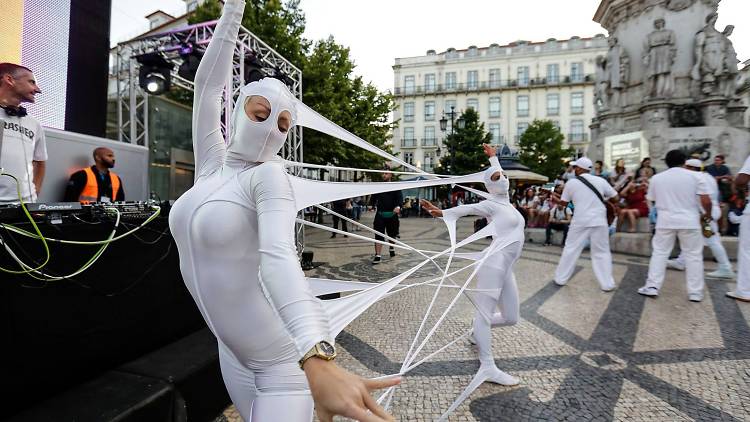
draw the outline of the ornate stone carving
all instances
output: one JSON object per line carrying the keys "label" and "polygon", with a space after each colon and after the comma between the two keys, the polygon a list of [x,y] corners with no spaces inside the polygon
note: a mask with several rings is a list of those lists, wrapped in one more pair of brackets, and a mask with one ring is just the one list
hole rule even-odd
{"label": "ornate stone carving", "polygon": [[649,98],[671,98],[674,90],[674,78],[672,74],[672,68],[676,55],[676,38],[673,30],[664,29],[665,23],[665,19],[659,18],[654,21],[654,26],[655,30],[648,34],[644,46],[643,64],[646,68],[646,73],[649,82],[647,86],[649,91],[647,93]]}
{"label": "ornate stone carving", "polygon": [[665,7],[670,10],[673,11],[680,11],[685,9],[692,5],[694,2],[694,0],[670,0],[666,3]]}
{"label": "ornate stone carving", "polygon": [[653,158],[658,159],[663,157],[666,153],[666,142],[664,138],[658,135],[654,135],[648,139],[649,145],[649,155]]}
{"label": "ornate stone carving", "polygon": [[735,96],[735,83],[738,73],[736,53],[729,38],[734,28],[732,25],[727,26],[723,32],[719,32],[714,26],[719,15],[715,12],[708,15],[705,20],[707,24],[695,36],[695,63],[691,72],[691,78],[699,84],[701,91],[704,95],[719,95],[731,98]]}
{"label": "ornate stone carving", "polygon": [[608,39],[609,49],[605,57],[599,55],[596,59],[596,81],[595,104],[601,109],[605,109],[622,106],[622,91],[628,86],[630,71],[630,60],[628,54],[618,42],[617,37],[613,36]]}
{"label": "ornate stone carving", "polygon": [[723,132],[718,136],[717,148],[718,154],[725,155],[729,155],[732,151],[732,146],[733,144],[731,136],[728,132]]}
{"label": "ornate stone carving", "polygon": [[696,127],[704,125],[701,109],[697,106],[692,104],[686,104],[688,105],[676,106],[674,107],[671,113],[671,123],[673,127]]}
{"label": "ornate stone carving", "polygon": [[596,83],[594,95],[594,103],[597,110],[604,110],[609,108],[607,93],[608,82],[606,74],[605,61],[605,57],[600,55],[595,58],[595,73]]}

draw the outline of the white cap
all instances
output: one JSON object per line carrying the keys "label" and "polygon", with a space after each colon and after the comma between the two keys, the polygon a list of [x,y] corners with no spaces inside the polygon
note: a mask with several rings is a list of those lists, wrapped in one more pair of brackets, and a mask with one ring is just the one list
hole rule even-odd
{"label": "white cap", "polygon": [[571,163],[571,165],[575,167],[579,167],[586,170],[590,170],[593,168],[593,164],[591,160],[586,157],[582,157],[577,160]]}
{"label": "white cap", "polygon": [[698,159],[693,158],[691,159],[686,160],[685,165],[687,166],[694,167],[699,169],[702,168],[703,163],[702,162],[702,161]]}

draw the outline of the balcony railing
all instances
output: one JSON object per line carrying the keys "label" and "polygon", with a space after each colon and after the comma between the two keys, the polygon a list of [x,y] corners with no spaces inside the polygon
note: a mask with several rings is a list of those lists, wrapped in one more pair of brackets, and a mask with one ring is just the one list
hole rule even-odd
{"label": "balcony railing", "polygon": [[424,147],[438,147],[437,138],[422,138],[421,141],[421,146]]}
{"label": "balcony railing", "polygon": [[575,107],[571,107],[571,114],[583,114],[584,112],[584,107],[582,106],[577,106]]}
{"label": "balcony railing", "polygon": [[588,142],[588,134],[586,133],[569,133],[568,136],[568,143],[571,144],[584,143]]}
{"label": "balcony railing", "polygon": [[513,79],[497,80],[465,83],[461,82],[454,82],[449,84],[423,85],[408,88],[404,87],[395,87],[394,94],[398,96],[432,94],[475,91],[498,90],[539,87],[560,86],[575,84],[587,84],[595,82],[594,75],[574,75],[555,78],[548,78],[544,77]]}
{"label": "balcony railing", "polygon": [[422,170],[426,172],[431,173],[434,171],[435,167],[434,165],[430,164],[425,164],[422,166]]}
{"label": "balcony railing", "polygon": [[501,146],[506,143],[505,140],[506,139],[504,135],[500,135],[499,137],[492,136],[491,143],[497,146]]}
{"label": "balcony railing", "polygon": [[401,147],[404,148],[416,148],[417,144],[417,139],[402,139],[401,142]]}
{"label": "balcony railing", "polygon": [[547,112],[546,112],[548,116],[555,116],[559,115],[559,107],[557,108],[547,108]]}

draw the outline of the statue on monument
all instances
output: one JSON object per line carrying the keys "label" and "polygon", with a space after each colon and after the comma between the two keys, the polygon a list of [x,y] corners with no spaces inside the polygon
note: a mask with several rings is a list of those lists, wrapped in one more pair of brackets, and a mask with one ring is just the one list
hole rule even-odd
{"label": "statue on monument", "polygon": [[730,97],[734,97],[734,83],[738,73],[736,53],[728,37],[732,32],[733,26],[727,26],[724,32],[720,32],[714,27],[719,14],[714,12],[707,16],[704,28],[695,35],[695,64],[691,72],[692,79],[700,84],[701,92],[706,95],[718,94]]}
{"label": "statue on monument", "polygon": [[595,58],[595,78],[596,82],[594,96],[594,105],[597,110],[604,110],[609,108],[607,93],[607,88],[609,84],[606,71],[605,57],[600,55]]}
{"label": "statue on monument", "polygon": [[621,107],[621,93],[623,89],[627,87],[629,76],[629,58],[626,52],[618,42],[617,38],[613,36],[608,39],[609,49],[604,63],[605,69],[605,75],[608,83],[607,92],[609,104],[616,107]]}
{"label": "statue on monument", "polygon": [[676,38],[673,30],[664,29],[665,21],[662,17],[654,21],[655,30],[648,34],[644,46],[643,64],[646,68],[646,74],[649,80],[648,98],[671,98],[674,88],[674,78],[671,71],[676,55]]}

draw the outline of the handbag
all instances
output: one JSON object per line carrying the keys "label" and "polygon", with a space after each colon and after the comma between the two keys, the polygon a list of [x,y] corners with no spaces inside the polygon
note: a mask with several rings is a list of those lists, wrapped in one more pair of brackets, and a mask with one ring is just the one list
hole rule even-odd
{"label": "handbag", "polygon": [[605,206],[607,219],[607,224],[610,225],[613,223],[617,215],[617,210],[616,206],[609,201],[606,201],[602,196],[600,192],[587,180],[581,176],[577,176],[576,179],[580,181],[594,192],[595,194],[603,204]]}

